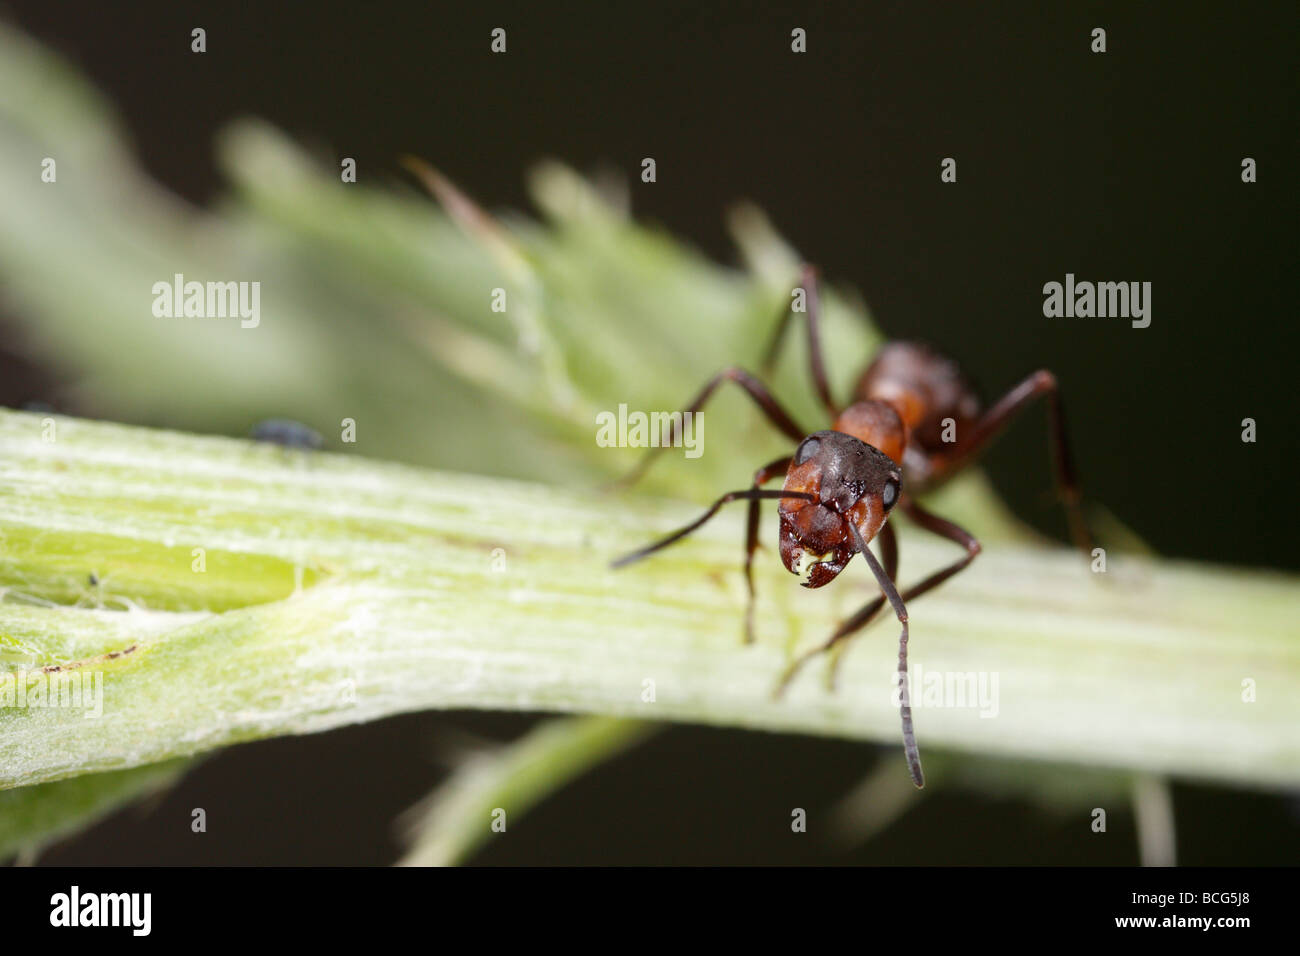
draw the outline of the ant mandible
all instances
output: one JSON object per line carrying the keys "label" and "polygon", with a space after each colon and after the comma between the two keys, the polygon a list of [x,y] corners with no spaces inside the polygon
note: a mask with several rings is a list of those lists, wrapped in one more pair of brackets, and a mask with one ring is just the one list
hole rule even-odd
{"label": "ant mandible", "polygon": [[[905,603],[928,592],[968,566],[982,550],[979,541],[963,528],[926,510],[914,497],[943,483],[972,461],[1019,411],[1040,395],[1049,397],[1054,465],[1074,540],[1086,555],[1091,552],[1055,378],[1048,370],[1035,371],[987,410],[953,361],[916,342],[892,342],[884,345],[858,380],[850,405],[840,409],[831,396],[820,349],[818,288],[815,268],[804,266],[801,278],[806,297],[807,334],[813,386],[832,421],[831,429],[810,433],[798,426],[757,378],[738,366],[728,367],[711,378],[686,411],[698,412],[722,382],[731,381],[742,387],[773,425],[797,444],[796,451],[756,470],[751,488],[723,494],[698,520],[663,539],[616,560],[613,567],[623,567],[668,546],[699,528],[730,501],[748,500],[744,568],[748,594],[744,640],[752,643],[754,595],[752,564],[758,541],[759,501],[779,499],[779,551],[786,569],[806,578],[803,587],[821,588],[837,577],[855,554],[861,554],[883,593],[839,625],[825,642],[793,661],[777,685],[778,695],[806,661],[835,647],[869,623],[888,599],[901,625],[898,661],[901,716],[906,759],[915,785],[922,788],[924,779],[914,734],[907,677],[908,618]],[[966,554],[899,594],[896,585],[899,546],[888,518],[895,505],[920,527],[961,546]],[[674,445],[683,419],[674,415],[658,448],[652,448],[623,484],[637,481],[661,449]],[[772,369],[794,310],[785,309],[761,364],[765,373]],[[762,490],[763,485],[784,474],[782,491]],[[867,546],[878,534],[884,567]],[[945,441],[945,430],[955,427],[955,441]]]}

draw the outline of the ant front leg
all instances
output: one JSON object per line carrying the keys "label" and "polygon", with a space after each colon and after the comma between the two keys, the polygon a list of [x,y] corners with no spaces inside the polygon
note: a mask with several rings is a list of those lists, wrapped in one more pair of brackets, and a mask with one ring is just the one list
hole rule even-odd
{"label": "ant front leg", "polygon": [[614,484],[619,487],[628,487],[640,479],[658,454],[675,443],[684,425],[685,415],[698,412],[723,382],[732,381],[742,388],[760,409],[771,424],[796,443],[802,441],[807,433],[799,427],[760,381],[742,368],[732,366],[721,371],[711,378],[683,413],[672,416],[670,423],[666,426],[658,447],[650,449],[639,464],[626,476]]}
{"label": "ant front leg", "polygon": [[[812,381],[819,398],[833,419],[839,411],[832,398],[823,359],[820,341],[820,298],[818,276],[815,268],[806,264],[801,271],[802,287],[805,293],[809,358]],[[783,312],[774,331],[760,367],[765,374],[771,374],[790,319],[793,314],[793,306],[788,306]]]}
{"label": "ant front leg", "polygon": [[1082,513],[1077,475],[1068,440],[1065,416],[1056,378],[1050,371],[1043,369],[1033,373],[1003,396],[975,425],[973,433],[960,444],[955,458],[943,466],[945,471],[954,470],[981,452],[1021,410],[1036,398],[1045,395],[1049,401],[1049,419],[1052,436],[1053,458],[1059,492],[1065,505],[1072,538],[1077,548],[1088,558],[1092,557],[1092,539]]}
{"label": "ant front leg", "polygon": [[[753,643],[753,617],[756,598],[752,575],[752,567],[754,554],[758,546],[758,531],[760,512],[760,499],[752,498],[749,504],[746,528],[744,572],[748,595],[744,625],[744,640],[746,644]],[[754,475],[753,489],[757,489],[764,484],[785,473],[793,459],[792,455],[775,460],[757,470]]]}
{"label": "ant front leg", "polygon": [[883,564],[886,573],[891,580],[896,581],[899,567],[899,552],[896,534],[892,526],[887,523],[882,527],[878,537],[880,541]]}

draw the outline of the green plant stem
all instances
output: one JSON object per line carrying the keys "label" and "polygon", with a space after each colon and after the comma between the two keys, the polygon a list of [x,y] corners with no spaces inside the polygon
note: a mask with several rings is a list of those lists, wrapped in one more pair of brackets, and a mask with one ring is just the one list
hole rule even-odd
{"label": "green plant stem", "polygon": [[[102,673],[104,714],[96,720],[68,707],[0,708],[0,786],[10,787],[145,764],[265,736],[310,732],[424,708],[474,708],[592,713],[894,741],[899,732],[890,679],[897,625],[886,619],[863,632],[846,658],[838,691],[829,693],[814,666],[778,701],[770,693],[781,669],[873,591],[867,574],[850,575],[822,593],[805,591],[771,559],[758,562],[758,641],[741,646],[740,512],[722,516],[689,541],[620,573],[608,570],[609,559],[695,517],[697,507],[414,469],[339,455],[293,453],[243,442],[59,418],[52,443],[39,415],[0,411],[0,584],[10,591],[0,607],[0,660],[8,671],[53,665]],[[1000,691],[996,718],[983,720],[976,709],[917,707],[920,745],[1276,786],[1300,782],[1300,650],[1295,639],[1296,580],[1280,575],[1144,560],[1113,560],[1104,580],[1067,551],[1007,544],[989,550],[967,571],[911,608],[913,671],[997,673]],[[904,581],[952,559],[952,548],[903,530]],[[1255,681],[1257,701],[1243,703],[1242,681]],[[195,548],[205,549],[206,571],[193,571]]]}

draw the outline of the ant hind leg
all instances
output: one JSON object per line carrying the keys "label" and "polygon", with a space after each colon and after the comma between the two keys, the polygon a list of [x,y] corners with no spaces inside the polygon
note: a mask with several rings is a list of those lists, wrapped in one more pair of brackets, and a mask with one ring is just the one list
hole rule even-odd
{"label": "ant hind leg", "polygon": [[1070,448],[1065,416],[1056,377],[1047,369],[1039,369],[1010,390],[984,414],[976,424],[972,435],[964,441],[956,458],[945,466],[946,471],[954,470],[978,455],[1027,405],[1040,396],[1048,398],[1053,463],[1058,489],[1065,507],[1072,539],[1079,550],[1088,558],[1092,557],[1093,540],[1082,512],[1080,490],[1074,461]]}

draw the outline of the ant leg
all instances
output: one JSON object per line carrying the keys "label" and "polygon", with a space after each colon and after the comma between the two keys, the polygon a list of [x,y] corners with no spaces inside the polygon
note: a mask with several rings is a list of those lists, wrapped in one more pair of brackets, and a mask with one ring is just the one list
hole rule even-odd
{"label": "ant leg", "polygon": [[700,410],[720,384],[726,381],[733,381],[745,391],[773,425],[797,444],[808,434],[798,426],[759,380],[742,368],[731,366],[712,376],[683,414],[671,416],[670,424],[666,426],[658,447],[650,449],[639,464],[626,476],[613,484],[619,487],[629,487],[642,477],[658,453],[673,445],[682,430],[685,414],[691,414]]}
{"label": "ant leg", "polygon": [[895,532],[892,526],[887,522],[882,526],[879,536],[883,563],[886,573],[892,581],[897,581],[899,558],[898,544]]}
{"label": "ant leg", "polygon": [[1024,407],[1042,394],[1048,397],[1053,458],[1059,492],[1064,502],[1074,544],[1087,557],[1091,557],[1092,539],[1082,513],[1078,480],[1068,441],[1066,423],[1056,378],[1050,371],[1044,369],[1033,373],[1003,396],[976,424],[972,436],[962,443],[955,458],[943,466],[944,471],[955,470],[983,450]]}
{"label": "ant leg", "polygon": [[[967,554],[944,568],[932,574],[902,593],[902,599],[906,602],[921,596],[944,582],[968,566],[981,551],[981,545],[975,537],[954,523],[933,514],[905,495],[900,501],[900,506],[918,526],[965,547]],[[839,626],[827,641],[796,659],[781,678],[776,691],[778,697],[797,673],[809,660],[831,649],[866,626],[884,606],[886,598],[882,595],[867,604]],[[832,662],[830,682],[833,687],[841,657]]]}
{"label": "ant leg", "polygon": [[[746,528],[744,572],[748,595],[745,617],[744,632],[744,640],[746,644],[753,643],[753,615],[756,596],[752,576],[752,566],[755,551],[758,545],[758,528],[760,512],[759,499],[755,498],[749,502]],[[792,455],[775,460],[757,470],[754,475],[753,488],[755,489],[787,471],[792,460]]]}
{"label": "ant leg", "polygon": [[[956,524],[933,514],[911,499],[905,498],[900,501],[900,505],[908,515],[918,526],[965,548],[967,553],[946,567],[932,574],[903,593],[903,600],[909,601],[928,592],[966,568],[983,549],[975,537]],[[884,604],[883,597],[866,606],[836,631],[841,640],[865,626]],[[838,674],[838,666],[843,657],[837,657],[831,663],[829,682],[833,689]]]}
{"label": "ant leg", "polygon": [[[800,279],[806,295],[806,311],[810,369],[814,387],[823,404],[834,419],[838,410],[832,398],[823,361],[820,340],[820,300],[818,279],[816,269],[810,265],[802,267]],[[794,313],[792,307],[786,307],[774,331],[760,367],[764,374],[770,374],[774,364],[790,319]]]}
{"label": "ant leg", "polygon": [[696,530],[714,516],[724,504],[739,500],[797,498],[812,501],[817,500],[815,496],[809,493],[780,490],[764,490],[753,488],[747,490],[735,491],[723,495],[697,520],[659,541],[630,553],[612,562],[611,567],[617,569],[638,561],[672,544]]}

